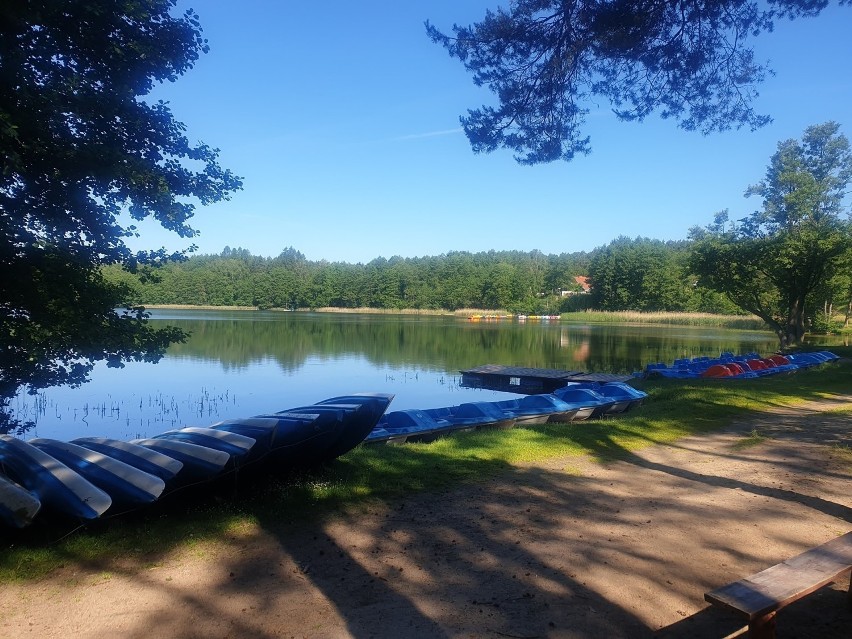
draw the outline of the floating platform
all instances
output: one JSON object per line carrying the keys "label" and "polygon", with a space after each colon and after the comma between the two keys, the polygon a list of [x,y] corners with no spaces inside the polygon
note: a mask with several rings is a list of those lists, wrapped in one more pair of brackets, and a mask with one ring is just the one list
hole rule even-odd
{"label": "floating platform", "polygon": [[527,368],[489,364],[470,369],[460,371],[462,375],[461,387],[480,388],[522,394],[538,394],[549,393],[570,383],[579,382],[623,382],[631,379],[631,375],[625,375],[551,369]]}

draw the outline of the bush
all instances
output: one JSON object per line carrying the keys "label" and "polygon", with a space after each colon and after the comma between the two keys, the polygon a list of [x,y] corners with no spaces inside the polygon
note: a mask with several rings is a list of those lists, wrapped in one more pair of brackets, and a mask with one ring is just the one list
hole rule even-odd
{"label": "bush", "polygon": [[817,311],[811,321],[811,332],[817,334],[833,334],[839,332],[841,326],[841,322],[837,320],[829,313],[822,311]]}

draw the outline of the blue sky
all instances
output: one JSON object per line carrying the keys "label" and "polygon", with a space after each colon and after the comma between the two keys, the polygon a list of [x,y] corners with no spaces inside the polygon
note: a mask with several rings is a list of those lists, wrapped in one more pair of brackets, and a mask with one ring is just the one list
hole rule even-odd
{"label": "blue sky", "polygon": [[[773,124],[753,133],[747,129],[708,136],[679,130],[674,122],[652,117],[642,123],[620,123],[604,101],[589,115],[586,130],[592,136],[592,154],[572,161],[529,167],[516,164],[509,150],[475,156],[460,128],[458,116],[493,99],[488,89],[475,87],[460,63],[426,38],[423,22],[427,19],[443,29],[480,20],[494,0],[424,0],[306,3],[247,0],[232,2],[180,0],[178,7],[196,9],[212,51],[178,82],[158,89],[154,96],[168,101],[177,119],[186,124],[189,138],[221,149],[220,162],[244,178],[244,188],[229,201],[198,209],[193,224],[202,234],[193,240],[201,253],[219,253],[225,245],[272,257],[291,245],[313,260],[367,262],[377,257],[437,255],[451,251],[540,250],[547,254],[591,250],[621,235],[683,240],[691,226],[708,224],[716,211],[727,208],[738,218],[759,207],[759,201],[742,197],[747,186],[760,181],[779,140],[799,137],[807,126],[835,119],[852,139],[852,8],[832,8],[818,18],[785,23],[754,41],[758,60],[769,60],[777,74],[761,87],[757,110],[774,116]],[[131,248],[183,248],[189,243],[147,222]]]}

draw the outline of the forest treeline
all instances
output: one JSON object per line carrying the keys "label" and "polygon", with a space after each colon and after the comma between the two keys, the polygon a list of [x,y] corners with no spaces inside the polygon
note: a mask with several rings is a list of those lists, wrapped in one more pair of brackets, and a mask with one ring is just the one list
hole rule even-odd
{"label": "forest treeline", "polygon": [[[546,255],[539,251],[452,252],[430,257],[375,259],[365,264],[307,260],[301,252],[289,246],[274,258],[254,256],[247,249],[226,247],[219,255],[195,255],[182,262],[171,262],[158,267],[141,267],[134,275],[117,266],[105,267],[107,280],[130,287],[132,302],[143,305],[174,304],[296,309],[329,307],[389,309],[501,309],[516,313],[557,313],[593,308],[600,310],[679,311],[737,314],[742,312],[721,295],[697,285],[687,266],[690,243],[621,237],[592,251]],[[576,276],[587,277],[592,285],[590,293],[584,294]]]}

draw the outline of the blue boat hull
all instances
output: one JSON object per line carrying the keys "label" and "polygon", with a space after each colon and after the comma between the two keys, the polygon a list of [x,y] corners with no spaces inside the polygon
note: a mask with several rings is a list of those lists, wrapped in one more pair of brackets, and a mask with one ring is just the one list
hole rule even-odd
{"label": "blue boat hull", "polygon": [[16,528],[24,528],[32,523],[41,508],[41,503],[36,495],[5,476],[0,475],[0,520],[8,526]]}
{"label": "blue boat hull", "polygon": [[142,446],[123,441],[106,438],[78,438],[70,442],[116,459],[154,476],[158,477],[168,484],[173,479],[177,476],[183,467],[183,463],[178,460]]}
{"label": "blue boat hull", "polygon": [[561,400],[578,407],[578,412],[574,419],[580,420],[581,409],[585,419],[600,417],[610,412],[616,404],[616,401],[608,399],[589,389],[580,387],[577,385],[569,385],[552,392]]}
{"label": "blue boat hull", "polygon": [[389,394],[355,394],[331,398],[318,402],[316,406],[333,405],[358,405],[358,409],[351,419],[347,420],[338,440],[326,451],[325,459],[328,460],[336,458],[345,454],[362,442],[375,427],[391,402],[394,396]]}
{"label": "blue boat hull", "polygon": [[256,443],[255,439],[247,436],[218,429],[194,427],[186,427],[181,429],[171,430],[154,436],[154,439],[169,439],[187,442],[229,454],[233,460],[238,461],[249,455]]}
{"label": "blue boat hull", "polygon": [[189,442],[177,440],[148,438],[144,439],[132,440],[131,443],[145,447],[182,462],[183,466],[178,480],[184,483],[209,481],[219,476],[231,460],[231,454]]}
{"label": "blue boat hull", "polygon": [[157,500],[165,489],[165,482],[160,478],[142,471],[132,466],[92,450],[73,444],[50,439],[33,439],[29,443],[59,460],[109,495],[113,502],[113,511],[116,504],[131,506],[148,504]]}
{"label": "blue boat hull", "polygon": [[528,395],[521,398],[496,402],[498,407],[514,415],[517,424],[538,424],[550,422],[568,422],[577,414],[578,408],[573,407],[552,394],[542,394],[538,395]]}
{"label": "blue boat hull", "polygon": [[425,411],[410,409],[409,410],[395,411],[388,413],[381,418],[372,432],[366,437],[365,442],[370,443],[385,442],[383,443],[430,442],[454,430],[454,425],[446,420],[434,418]]}
{"label": "blue boat hull", "polygon": [[99,517],[111,506],[112,501],[108,494],[95,486],[55,458],[27,443],[6,435],[0,435],[0,463],[3,473],[20,485],[35,494],[43,507],[70,517],[82,519],[94,519]]}

